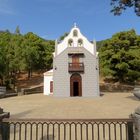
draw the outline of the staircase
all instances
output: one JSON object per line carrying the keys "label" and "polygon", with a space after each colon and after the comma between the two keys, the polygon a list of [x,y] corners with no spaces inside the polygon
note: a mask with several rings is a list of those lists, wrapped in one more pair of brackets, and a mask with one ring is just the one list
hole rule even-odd
{"label": "staircase", "polygon": [[31,94],[36,93],[42,93],[43,91],[43,73],[39,74],[34,73],[32,77],[29,79],[27,78],[27,74],[22,74],[18,80],[16,87],[17,85],[17,91],[19,95]]}

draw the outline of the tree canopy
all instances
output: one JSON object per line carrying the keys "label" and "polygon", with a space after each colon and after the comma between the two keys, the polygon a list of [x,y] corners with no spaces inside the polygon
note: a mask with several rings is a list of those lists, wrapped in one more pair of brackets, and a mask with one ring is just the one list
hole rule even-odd
{"label": "tree canopy", "polygon": [[137,16],[140,16],[140,0],[111,0],[112,10],[110,11],[114,13],[114,15],[119,15],[125,10],[128,8],[134,7],[132,8],[134,8],[134,12],[135,12]]}
{"label": "tree canopy", "polygon": [[70,33],[66,32],[61,36],[60,36],[58,41],[60,41],[64,40],[64,38],[68,36],[68,34]]}
{"label": "tree canopy", "polygon": [[124,82],[134,82],[140,79],[140,37],[136,33],[133,29],[129,31],[120,32],[113,35],[111,39],[105,40],[99,50],[100,64],[100,71],[102,75],[106,77],[110,77],[117,80],[117,81]]}
{"label": "tree canopy", "polygon": [[32,72],[32,71],[41,70],[48,70],[52,68],[52,60],[53,62],[52,54],[54,51],[54,41],[52,40],[45,40],[41,38],[35,34],[31,32],[28,33],[24,35],[20,34],[20,31],[18,26],[15,31],[15,33],[11,33],[8,31],[1,31],[0,34],[0,82],[1,80],[0,84],[4,84],[5,82],[6,81],[10,79],[15,80],[16,80],[17,73],[18,73],[21,71],[26,71],[28,72],[28,76],[30,79]]}
{"label": "tree canopy", "polygon": [[[28,72],[28,78],[32,77],[32,71],[45,71],[51,69],[52,67],[54,47],[55,42],[52,40],[45,40],[41,38],[32,32],[29,32],[24,35],[20,33],[19,27],[17,27],[15,33],[12,33],[7,30],[5,31],[0,31],[0,85],[6,84],[8,81],[15,83],[18,75],[22,70]],[[135,82],[140,80],[140,54],[139,56],[140,50],[140,36],[136,34],[135,30],[132,30],[120,32],[115,34],[109,39],[97,42],[97,48],[99,52],[100,68],[100,73],[103,77],[107,78],[109,77],[117,81],[124,82]],[[64,34],[61,38],[68,35]]]}

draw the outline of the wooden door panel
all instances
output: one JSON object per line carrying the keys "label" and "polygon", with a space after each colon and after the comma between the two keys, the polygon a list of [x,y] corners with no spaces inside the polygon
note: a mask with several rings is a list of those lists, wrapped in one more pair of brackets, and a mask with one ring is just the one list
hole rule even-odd
{"label": "wooden door panel", "polygon": [[75,55],[73,56],[72,57],[72,63],[79,63],[79,57]]}
{"label": "wooden door panel", "polygon": [[50,81],[50,93],[54,92],[53,91],[53,81]]}
{"label": "wooden door panel", "polygon": [[78,74],[73,74],[70,79],[70,96],[75,96],[74,93],[74,87],[73,87],[75,82],[78,82],[78,90],[77,90],[78,92],[78,96],[82,96],[82,79],[80,75]]}

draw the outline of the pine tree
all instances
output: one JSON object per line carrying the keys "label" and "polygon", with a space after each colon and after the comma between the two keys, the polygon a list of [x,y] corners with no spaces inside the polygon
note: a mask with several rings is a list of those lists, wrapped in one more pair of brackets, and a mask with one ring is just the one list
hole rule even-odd
{"label": "pine tree", "polygon": [[20,34],[20,30],[19,26],[17,26],[15,32],[15,34],[19,35]]}

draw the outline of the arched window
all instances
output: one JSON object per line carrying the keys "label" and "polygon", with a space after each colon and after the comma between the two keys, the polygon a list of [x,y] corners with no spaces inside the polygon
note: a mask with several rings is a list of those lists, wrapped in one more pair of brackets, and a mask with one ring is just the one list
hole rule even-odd
{"label": "arched window", "polygon": [[74,40],[70,39],[68,41],[68,47],[73,47],[73,41]]}
{"label": "arched window", "polygon": [[78,41],[78,47],[83,47],[83,41],[84,40],[80,39]]}
{"label": "arched window", "polygon": [[73,37],[77,37],[78,35],[78,34],[77,30],[74,30],[73,33]]}

